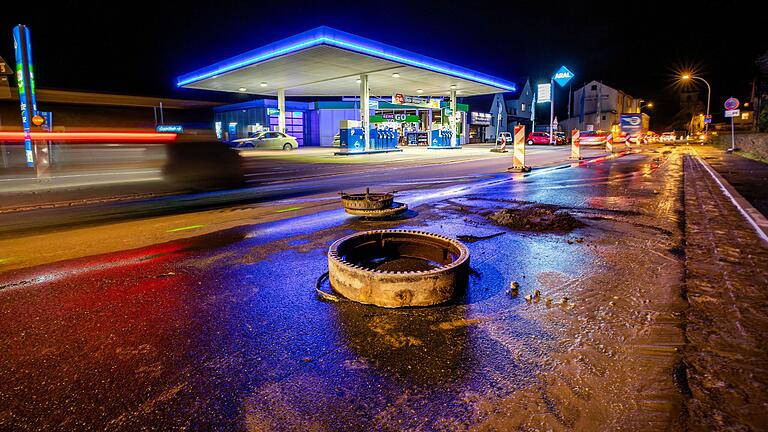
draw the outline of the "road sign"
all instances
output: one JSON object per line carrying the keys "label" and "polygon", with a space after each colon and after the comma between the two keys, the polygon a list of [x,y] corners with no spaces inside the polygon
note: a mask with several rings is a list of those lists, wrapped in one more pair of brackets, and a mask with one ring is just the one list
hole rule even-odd
{"label": "road sign", "polygon": [[563,87],[574,77],[574,74],[564,66],[560,66],[562,67],[554,74],[552,78],[554,82]]}
{"label": "road sign", "polygon": [[730,110],[726,110],[725,113],[725,117],[727,118],[732,117],[738,117],[740,114],[740,110],[738,109],[734,109]]}
{"label": "road sign", "polygon": [[165,133],[183,133],[184,131],[183,126],[181,125],[157,125],[156,128],[156,132]]}
{"label": "road sign", "polygon": [[551,84],[547,83],[548,84],[538,84],[537,88],[537,92],[536,103],[546,103],[551,101]]}
{"label": "road sign", "polygon": [[728,110],[735,110],[739,107],[740,103],[738,99],[731,97],[725,101],[724,105],[727,111]]}
{"label": "road sign", "polygon": [[639,136],[642,132],[642,114],[620,114],[620,130],[625,133],[629,136]]}
{"label": "road sign", "polygon": [[711,115],[706,115],[704,118],[704,123],[706,124],[710,124],[712,123],[712,119]]}

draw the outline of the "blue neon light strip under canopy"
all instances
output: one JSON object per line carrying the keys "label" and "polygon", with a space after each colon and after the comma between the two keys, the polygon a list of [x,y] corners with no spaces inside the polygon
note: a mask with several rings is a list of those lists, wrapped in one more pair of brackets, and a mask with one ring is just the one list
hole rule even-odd
{"label": "blue neon light strip under canopy", "polygon": [[181,87],[229,72],[282,56],[317,46],[326,45],[387,60],[398,63],[476,82],[507,91],[516,91],[515,83],[498,78],[385,44],[327,27],[323,26],[316,28],[211,65],[190,73],[182,75],[177,78],[177,86]]}

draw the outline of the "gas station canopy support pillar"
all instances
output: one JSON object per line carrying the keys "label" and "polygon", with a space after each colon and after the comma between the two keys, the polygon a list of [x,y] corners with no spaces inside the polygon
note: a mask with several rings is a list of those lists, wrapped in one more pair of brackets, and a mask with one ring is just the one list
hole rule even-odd
{"label": "gas station canopy support pillar", "polygon": [[361,124],[364,135],[364,147],[365,151],[370,151],[370,132],[369,123],[370,119],[369,100],[370,96],[368,82],[368,74],[360,74],[360,106]]}
{"label": "gas station canopy support pillar", "polygon": [[278,117],[278,128],[279,132],[284,133],[286,132],[285,109],[285,89],[278,89],[277,93],[278,107],[279,112]]}
{"label": "gas station canopy support pillar", "polygon": [[451,130],[452,137],[451,140],[451,147],[458,147],[460,142],[458,137],[457,120],[456,121],[457,113],[457,107],[456,90],[452,89],[450,92],[450,106],[451,114],[449,118],[449,123]]}

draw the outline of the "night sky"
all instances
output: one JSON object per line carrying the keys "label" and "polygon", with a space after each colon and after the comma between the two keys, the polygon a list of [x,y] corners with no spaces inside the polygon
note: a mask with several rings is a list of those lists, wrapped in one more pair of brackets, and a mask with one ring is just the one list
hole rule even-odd
{"label": "night sky", "polygon": [[[270,1],[105,2],[65,1],[51,2],[9,2],[0,9],[0,56],[10,63],[14,62],[11,31],[18,22],[30,26],[38,87],[191,98],[216,98],[216,94],[175,89],[175,76],[322,24],[520,83],[527,75],[543,83],[563,63],[575,73],[574,86],[595,79],[657,104],[651,114],[655,124],[662,123],[678,110],[674,87],[676,70],[693,68],[713,85],[712,112],[718,111],[727,96],[748,97],[755,68],[754,59],[768,49],[766,19],[759,2],[662,2],[620,1],[590,5],[584,2],[505,2],[504,6],[492,2],[356,1]],[[488,110],[487,101],[469,101],[475,110]],[[561,91],[557,104],[562,117],[565,112],[565,95]]]}

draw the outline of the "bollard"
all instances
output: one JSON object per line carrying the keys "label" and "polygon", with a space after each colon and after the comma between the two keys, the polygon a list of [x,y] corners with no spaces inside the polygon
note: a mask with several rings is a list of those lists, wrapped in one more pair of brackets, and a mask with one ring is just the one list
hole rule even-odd
{"label": "bollard", "polygon": [[[507,139],[505,135],[501,135],[500,137],[496,142],[494,148],[490,149],[491,152],[502,153],[506,153],[507,151],[506,147],[507,145]],[[499,148],[499,140],[501,141],[501,145]]]}
{"label": "bollard", "polygon": [[514,127],[513,156],[513,166],[507,169],[510,172],[527,172],[531,170],[531,167],[525,165],[525,127],[522,125],[518,125]]}
{"label": "bollard", "polygon": [[573,129],[571,133],[572,137],[571,142],[571,153],[570,160],[580,160],[584,159],[580,155],[580,131],[577,129]]}
{"label": "bollard", "polygon": [[613,134],[611,133],[609,133],[606,138],[606,151],[610,153],[613,153]]}

